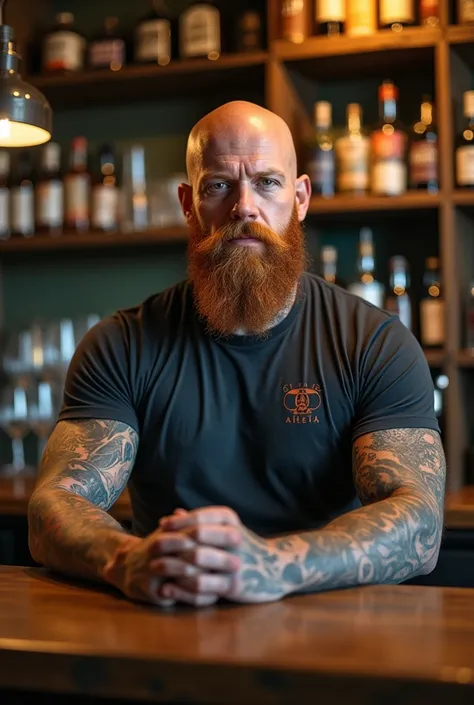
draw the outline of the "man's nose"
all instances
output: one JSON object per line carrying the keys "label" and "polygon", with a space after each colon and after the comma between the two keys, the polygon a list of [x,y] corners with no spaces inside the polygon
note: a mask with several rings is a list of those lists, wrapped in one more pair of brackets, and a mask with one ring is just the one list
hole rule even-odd
{"label": "man's nose", "polygon": [[237,199],[231,211],[231,219],[235,221],[244,220],[255,220],[258,216],[258,211],[253,196],[251,187],[247,184],[243,184],[239,186]]}

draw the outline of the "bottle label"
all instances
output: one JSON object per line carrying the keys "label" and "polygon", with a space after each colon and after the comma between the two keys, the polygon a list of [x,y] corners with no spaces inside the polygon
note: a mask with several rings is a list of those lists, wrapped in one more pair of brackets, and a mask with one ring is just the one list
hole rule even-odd
{"label": "bottle label", "polygon": [[43,66],[45,70],[79,70],[83,68],[84,58],[85,40],[79,35],[74,32],[66,31],[60,31],[50,35],[45,39],[43,57]]}
{"label": "bottle label", "polygon": [[81,174],[70,174],[65,177],[66,220],[70,223],[80,220],[87,220],[89,213],[89,179],[87,175]]}
{"label": "bottle label", "polygon": [[421,340],[423,345],[435,346],[444,344],[445,335],[444,334],[445,327],[444,310],[444,300],[430,298],[421,300],[420,308]]}
{"label": "bottle label", "polygon": [[162,61],[169,61],[171,56],[171,26],[169,20],[163,19],[157,19],[144,22],[136,29],[136,59],[139,61],[156,61],[159,63]]}
{"label": "bottle label", "polygon": [[312,184],[314,188],[323,192],[332,193],[334,189],[335,169],[335,160],[333,151],[318,150],[313,152],[307,164],[307,172]]}
{"label": "bottle label", "polygon": [[89,49],[89,64],[93,67],[115,67],[120,68],[125,61],[125,44],[123,40],[118,38],[119,39],[106,39],[92,43]]}
{"label": "bottle label", "polygon": [[316,5],[316,19],[318,23],[334,21],[345,22],[345,0],[317,0]]}
{"label": "bottle label", "polygon": [[282,32],[282,38],[288,41],[299,43],[303,42],[307,34],[307,30],[304,0],[282,0],[281,12]]}
{"label": "bottle label", "polygon": [[460,24],[470,23],[474,22],[474,0],[459,0],[458,5],[458,20]]}
{"label": "bottle label", "polygon": [[99,184],[94,187],[92,197],[92,227],[99,229],[111,229],[115,227],[117,223],[118,211],[118,190],[116,187]]}
{"label": "bottle label", "polygon": [[460,146],[456,151],[456,173],[458,186],[474,186],[474,145]]}
{"label": "bottle label", "polygon": [[36,190],[37,200],[37,222],[40,227],[60,228],[63,226],[64,210],[64,187],[62,181],[58,180],[52,180],[39,183]]}
{"label": "bottle label", "polygon": [[180,45],[181,55],[185,58],[204,56],[215,54],[219,55],[221,50],[220,23],[220,13],[217,8],[209,6],[198,6],[189,8],[182,16],[181,35],[181,41]]}
{"label": "bottle label", "polygon": [[396,23],[414,23],[414,15],[413,0],[380,0],[380,21],[382,25],[388,25]]}
{"label": "bottle label", "polygon": [[426,183],[430,181],[437,181],[438,169],[438,152],[436,143],[424,141],[412,143],[410,150],[409,160],[410,172],[410,180],[413,185]]}
{"label": "bottle label", "polygon": [[337,140],[335,149],[338,162],[338,188],[341,192],[364,191],[368,189],[369,185],[369,140],[363,136],[358,139],[352,139],[349,137],[343,137]]}
{"label": "bottle label", "polygon": [[10,190],[6,187],[0,187],[0,237],[4,237],[9,234],[10,230]]}
{"label": "bottle label", "polygon": [[34,232],[34,190],[32,185],[28,184],[23,186],[16,187],[12,189],[12,228],[15,232],[25,234],[30,234]]}
{"label": "bottle label", "polygon": [[397,160],[379,161],[373,165],[372,174],[372,190],[375,195],[388,195],[392,196],[399,195],[405,192],[406,188],[406,183],[407,177],[405,164]]}
{"label": "bottle label", "polygon": [[350,36],[358,36],[371,34],[375,32],[377,28],[376,8],[376,4],[374,0],[352,0],[348,3],[347,10],[347,14],[346,33]]}

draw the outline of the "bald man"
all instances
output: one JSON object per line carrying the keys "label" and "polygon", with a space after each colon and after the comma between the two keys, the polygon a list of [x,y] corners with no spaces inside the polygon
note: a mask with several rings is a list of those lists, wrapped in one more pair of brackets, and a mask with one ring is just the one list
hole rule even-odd
{"label": "bald man", "polygon": [[[301,225],[311,196],[308,176],[297,176],[294,145],[286,124],[275,115],[250,103],[227,104],[200,121],[190,134],[187,155],[188,183],[179,186],[179,198],[190,230],[188,280],[98,324],[82,341],[70,366],[60,418],[48,444],[29,511],[31,553],[37,561],[56,571],[112,584],[131,599],[167,606],[182,603],[206,607],[221,598],[237,602],[268,602],[295,593],[374,583],[395,583],[430,572],[436,564],[442,531],[445,462],[433,408],[433,388],[426,361],[415,339],[396,318],[304,271],[307,262]],[[133,507],[133,529],[129,534],[107,513],[128,482]]]}

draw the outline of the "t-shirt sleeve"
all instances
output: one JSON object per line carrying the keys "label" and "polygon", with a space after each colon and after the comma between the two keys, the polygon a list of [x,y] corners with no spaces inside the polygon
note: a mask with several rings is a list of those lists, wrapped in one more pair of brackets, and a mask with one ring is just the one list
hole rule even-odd
{"label": "t-shirt sleeve", "polygon": [[353,435],[353,439],[366,433],[397,428],[427,428],[439,432],[439,428],[434,409],[434,386],[425,356],[418,342],[411,332],[396,318],[390,318],[382,325],[367,348],[360,362],[359,383],[359,391]]}
{"label": "t-shirt sleeve", "polygon": [[59,414],[59,420],[86,419],[86,418],[109,419],[122,422],[139,431],[139,426],[133,402],[133,395],[130,377],[130,359],[128,338],[125,326],[118,316],[112,316],[100,322],[89,331],[79,344],[71,361],[66,378],[62,407]]}

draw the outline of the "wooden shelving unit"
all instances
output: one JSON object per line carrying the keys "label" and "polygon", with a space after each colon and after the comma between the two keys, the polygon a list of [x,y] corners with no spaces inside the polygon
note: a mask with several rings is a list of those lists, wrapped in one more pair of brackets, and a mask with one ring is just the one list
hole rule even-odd
{"label": "wooden shelving unit", "polygon": [[[310,216],[322,215],[336,219],[342,214],[375,214],[392,219],[402,215],[436,210],[439,244],[446,298],[446,342],[443,351],[426,353],[430,366],[442,368],[451,380],[445,394],[448,411],[445,433],[449,472],[448,486],[451,492],[459,491],[463,484],[464,451],[471,439],[465,420],[469,412],[462,391],[462,377],[474,364],[464,351],[461,325],[462,295],[460,273],[466,265],[466,243],[474,242],[474,215],[469,212],[474,203],[474,191],[456,190],[454,184],[454,137],[458,126],[453,106],[459,111],[463,91],[471,88],[471,70],[474,65],[474,28],[449,25],[450,9],[447,0],[440,0],[440,29],[417,27],[397,33],[385,31],[363,38],[340,37],[336,38],[311,37],[301,44],[290,44],[279,39],[278,16],[278,0],[267,0],[268,20],[268,52],[237,56],[224,54],[218,61],[172,62],[168,67],[148,66],[128,66],[115,74],[107,71],[87,72],[71,76],[30,78],[49,98],[60,119],[60,110],[81,105],[99,105],[138,100],[164,100],[190,94],[196,97],[218,91],[223,88],[234,90],[236,98],[240,98],[243,85],[262,85],[265,105],[285,119],[292,131],[298,149],[312,132],[311,107],[318,94],[318,84],[363,77],[410,76],[420,70],[434,89],[437,114],[440,154],[441,191],[434,195],[418,192],[391,199],[369,197],[358,199],[338,196],[332,199],[312,198]],[[10,241],[0,244],[0,253],[96,247],[146,246],[171,241],[185,241],[186,235],[181,229],[123,236],[92,235],[63,238],[54,242],[40,238],[25,242]],[[47,6],[50,0],[20,0],[27,11],[28,4]]]}

